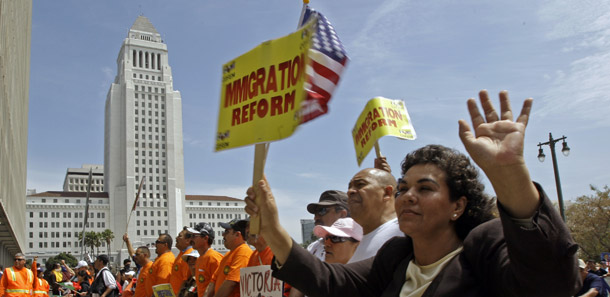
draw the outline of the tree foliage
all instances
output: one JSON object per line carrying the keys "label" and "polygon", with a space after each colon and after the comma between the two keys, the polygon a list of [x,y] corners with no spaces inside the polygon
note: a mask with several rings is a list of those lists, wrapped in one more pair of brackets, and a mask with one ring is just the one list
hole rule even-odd
{"label": "tree foliage", "polygon": [[48,258],[46,262],[45,263],[45,267],[46,265],[47,269],[51,267],[56,263],[61,263],[61,260],[64,260],[66,264],[70,266],[70,267],[74,267],[77,265],[78,261],[72,254],[67,254],[69,253],[62,252],[56,256]]}
{"label": "tree foliage", "polygon": [[581,258],[588,259],[599,259],[602,252],[610,252],[610,189],[607,185],[601,190],[591,185],[591,190],[594,191],[594,195],[584,195],[579,197],[567,208],[566,215],[567,224],[575,241],[579,244],[580,248],[579,254]]}
{"label": "tree foliage", "polygon": [[100,233],[100,239],[106,243],[107,249],[107,254],[110,255],[111,251],[111,243],[115,236],[114,236],[113,232],[109,229],[105,229],[104,231]]}

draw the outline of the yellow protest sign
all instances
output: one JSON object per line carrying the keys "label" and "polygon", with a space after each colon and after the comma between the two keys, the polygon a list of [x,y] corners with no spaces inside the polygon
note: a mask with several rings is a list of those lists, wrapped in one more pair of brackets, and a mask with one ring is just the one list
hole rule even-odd
{"label": "yellow protest sign", "polygon": [[218,151],[252,144],[277,140],[291,136],[300,123],[298,112],[306,93],[303,85],[306,77],[305,70],[307,63],[307,53],[310,47],[312,34],[315,27],[315,19],[312,19],[309,23],[290,35],[277,39],[264,42],[248,52],[223,65],[223,71],[219,112],[217,133],[215,150]]}
{"label": "yellow protest sign", "polygon": [[404,103],[402,100],[394,100],[381,97],[375,97],[369,101],[360,115],[352,131],[357,160],[359,167],[363,160],[368,154],[378,139],[384,136],[389,135],[404,139],[414,140],[417,137]]}

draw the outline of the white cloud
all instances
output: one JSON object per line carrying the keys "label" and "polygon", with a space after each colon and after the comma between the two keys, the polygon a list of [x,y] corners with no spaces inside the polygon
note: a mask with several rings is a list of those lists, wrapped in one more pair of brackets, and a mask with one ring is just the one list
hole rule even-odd
{"label": "white cloud", "polygon": [[558,70],[552,77],[550,87],[545,93],[542,99],[543,107],[539,109],[538,115],[566,116],[589,121],[592,125],[607,126],[606,116],[610,102],[610,83],[610,23],[610,1],[567,1],[549,1],[546,5],[542,5],[539,13],[540,19],[551,27],[546,36],[550,41],[563,43],[562,50],[566,55],[573,55],[573,61],[563,70]]}

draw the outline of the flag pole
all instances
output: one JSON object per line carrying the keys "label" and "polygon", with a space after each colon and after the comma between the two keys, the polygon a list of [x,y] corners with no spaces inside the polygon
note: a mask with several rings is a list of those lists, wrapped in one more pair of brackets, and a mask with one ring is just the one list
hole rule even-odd
{"label": "flag pole", "polygon": [[[134,201],[132,208],[129,214],[127,223],[125,229],[125,233],[129,232],[128,231],[128,228],[132,215],[134,211],[137,206],[138,201],[140,196],[141,190],[144,184],[145,180],[145,176],[143,176],[139,185],[135,200]],[[123,240],[121,246],[119,250],[119,256],[124,244],[124,241]],[[119,259],[117,259],[118,263],[120,264],[120,258],[118,257]],[[130,258],[133,255],[129,255]]]}
{"label": "flag pole", "polygon": [[83,229],[81,234],[82,238],[81,241],[81,256],[84,261],[85,259],[84,255],[85,241],[85,232],[88,219],[89,201],[91,188],[92,178],[92,168],[90,168],[88,180],[88,184],[86,198],[85,212],[84,219]]}

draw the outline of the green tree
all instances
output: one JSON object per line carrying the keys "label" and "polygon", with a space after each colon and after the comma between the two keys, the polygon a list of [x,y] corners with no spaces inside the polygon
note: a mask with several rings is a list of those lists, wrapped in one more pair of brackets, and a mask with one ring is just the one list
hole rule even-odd
{"label": "green tree", "polygon": [[101,240],[105,242],[107,247],[107,255],[110,256],[111,250],[111,243],[112,241],[115,237],[113,233],[110,229],[106,229],[100,234]]}
{"label": "green tree", "polygon": [[66,264],[70,266],[70,267],[74,267],[77,265],[78,261],[72,254],[67,254],[69,253],[62,252],[56,256],[48,258],[46,262],[44,263],[47,268],[52,267],[56,263],[61,263],[61,260],[64,260]]}
{"label": "green tree", "polygon": [[[84,243],[85,247],[91,248],[90,249],[91,253],[89,254],[94,255],[94,248],[97,247],[98,249],[98,254],[99,252],[99,247],[101,244],[100,233],[94,231],[90,231],[85,233],[85,238]],[[82,231],[79,235],[79,241],[82,241]]]}
{"label": "green tree", "polygon": [[579,254],[581,258],[588,259],[599,259],[601,252],[610,252],[610,189],[607,185],[601,190],[591,185],[591,190],[595,193],[592,195],[584,195],[577,198],[566,210],[566,222],[571,232],[574,239],[578,244],[580,248]]}

